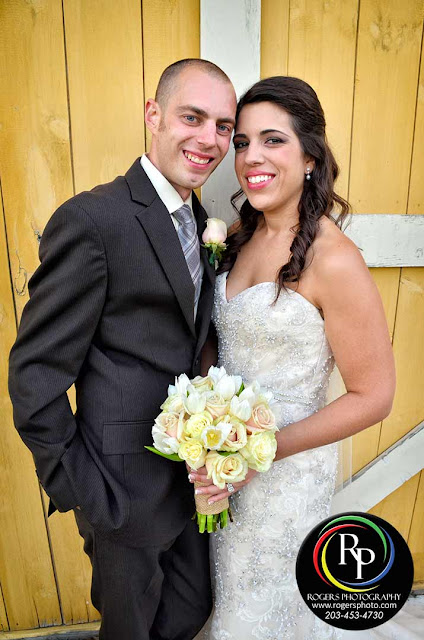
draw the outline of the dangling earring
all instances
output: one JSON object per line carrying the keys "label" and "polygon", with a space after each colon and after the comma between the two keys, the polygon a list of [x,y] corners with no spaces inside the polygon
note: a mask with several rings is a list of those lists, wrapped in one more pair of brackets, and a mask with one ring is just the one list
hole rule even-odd
{"label": "dangling earring", "polygon": [[306,170],[306,180],[311,180],[311,174],[310,176],[311,171],[310,167],[307,167]]}

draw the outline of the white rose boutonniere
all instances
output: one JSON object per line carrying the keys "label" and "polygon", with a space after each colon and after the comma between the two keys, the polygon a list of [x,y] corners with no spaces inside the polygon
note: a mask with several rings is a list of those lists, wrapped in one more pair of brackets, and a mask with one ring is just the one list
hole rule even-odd
{"label": "white rose boutonniere", "polygon": [[209,260],[210,264],[216,267],[222,258],[222,255],[226,248],[225,240],[227,239],[227,227],[225,222],[217,218],[209,218],[206,222],[206,228],[202,235],[203,245],[202,245],[210,251]]}

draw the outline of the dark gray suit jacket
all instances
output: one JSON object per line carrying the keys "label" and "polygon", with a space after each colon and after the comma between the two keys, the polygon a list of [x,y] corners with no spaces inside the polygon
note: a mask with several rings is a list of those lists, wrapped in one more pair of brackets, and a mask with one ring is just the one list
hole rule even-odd
{"label": "dark gray suit jacket", "polygon": [[[175,375],[185,372],[189,375],[198,374],[200,352],[207,335],[213,300],[214,269],[209,265],[205,249],[201,249],[204,275],[196,322],[193,317],[194,288],[178,237],[169,214],[137,160],[125,176],[74,197],[59,208],[46,226],[40,245],[40,265],[29,283],[30,299],[24,310],[17,340],[11,352],[9,385],[16,427],[33,454],[39,479],[57,510],[66,511],[78,505],[96,531],[133,547],[168,542],[183,529],[194,510],[193,489],[187,480],[185,464],[170,462],[147,451],[143,446],[152,443],[151,427]],[[193,207],[200,237],[205,227],[206,214],[193,193]],[[66,392],[75,381],[77,396],[77,414],[72,414]]]}

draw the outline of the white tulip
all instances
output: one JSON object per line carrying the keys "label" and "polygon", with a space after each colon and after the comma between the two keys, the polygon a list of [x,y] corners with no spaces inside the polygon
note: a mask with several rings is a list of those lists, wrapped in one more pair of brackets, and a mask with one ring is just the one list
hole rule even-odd
{"label": "white tulip", "polygon": [[231,401],[230,406],[230,413],[236,417],[240,420],[244,422],[248,420],[251,416],[252,412],[252,408],[248,400],[242,399],[238,396],[234,396]]}
{"label": "white tulip", "polygon": [[206,398],[205,394],[194,391],[187,396],[184,400],[184,406],[187,412],[192,415],[197,413],[204,412],[206,405]]}
{"label": "white tulip", "polygon": [[225,368],[223,367],[218,368],[218,367],[211,366],[208,371],[208,377],[212,379],[214,386],[223,376],[227,375],[226,372]]}

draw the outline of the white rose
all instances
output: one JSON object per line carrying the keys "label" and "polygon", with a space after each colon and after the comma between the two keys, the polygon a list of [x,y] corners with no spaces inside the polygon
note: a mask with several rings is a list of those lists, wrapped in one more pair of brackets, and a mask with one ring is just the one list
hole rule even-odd
{"label": "white rose", "polygon": [[248,437],[246,446],[240,450],[240,454],[246,459],[249,467],[257,471],[262,472],[268,471],[275,457],[277,447],[277,443],[274,432],[264,431]]}
{"label": "white rose", "polygon": [[218,424],[214,425],[207,426],[203,431],[201,435],[201,439],[206,449],[211,450],[219,450],[231,432],[232,426],[230,423],[220,422]]}
{"label": "white rose", "polygon": [[213,416],[207,411],[206,411],[193,415],[185,422],[184,427],[184,434],[190,438],[199,438],[206,427],[211,425],[213,421]]}
{"label": "white rose", "polygon": [[196,470],[204,466],[206,457],[206,451],[200,441],[196,439],[191,439],[181,443],[178,453],[179,457],[187,462],[187,463],[191,468]]}
{"label": "white rose", "polygon": [[202,239],[205,244],[210,244],[223,245],[227,237],[227,227],[226,223],[222,220],[217,218],[208,218],[206,222],[207,225],[205,230],[202,235]]}
{"label": "white rose", "polygon": [[213,450],[207,453],[205,464],[208,472],[208,478],[212,479],[214,484],[221,489],[225,489],[225,484],[229,482],[231,483],[240,482],[244,480],[248,471],[248,465],[246,460],[238,453],[232,453],[226,456],[223,456]]}

